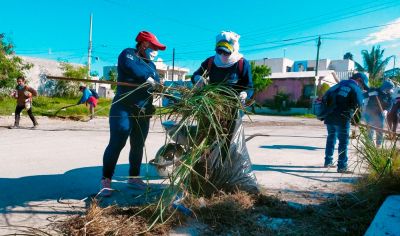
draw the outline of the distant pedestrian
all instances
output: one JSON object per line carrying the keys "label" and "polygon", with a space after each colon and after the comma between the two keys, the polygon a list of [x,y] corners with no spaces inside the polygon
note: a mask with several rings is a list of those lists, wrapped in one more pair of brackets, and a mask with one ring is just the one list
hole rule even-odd
{"label": "distant pedestrian", "polygon": [[16,89],[12,94],[12,95],[17,101],[16,109],[15,110],[15,120],[14,125],[9,128],[19,128],[20,119],[20,115],[23,109],[26,109],[28,114],[30,118],[33,123],[33,127],[36,128],[38,125],[38,123],[34,116],[32,112],[32,98],[33,96],[37,96],[37,91],[31,87],[25,85],[25,77],[21,76],[17,79],[17,84]]}
{"label": "distant pedestrian", "polygon": [[86,105],[89,105],[90,115],[90,119],[93,119],[94,117],[94,109],[97,105],[98,99],[97,101],[98,97],[94,92],[96,91],[93,91],[86,87],[86,85],[82,84],[79,86],[79,90],[83,93],[81,98],[78,102],[77,105],[81,104],[86,103]]}
{"label": "distant pedestrian", "polygon": [[378,88],[371,88],[368,92],[368,101],[365,107],[365,110],[363,115],[365,121],[369,127],[368,130],[368,136],[371,141],[373,141],[373,136],[375,132],[376,135],[376,142],[375,142],[378,147],[382,145],[383,139],[383,134],[381,130],[384,129],[385,117],[385,113],[391,110],[392,104],[392,96],[391,96],[394,86],[393,82],[387,80]]}
{"label": "distant pedestrian", "polygon": [[150,119],[156,110],[152,104],[153,100],[152,92],[160,82],[160,79],[153,61],[157,55],[159,50],[165,50],[167,47],[160,43],[154,34],[142,30],[136,37],[136,48],[127,48],[122,51],[118,58],[118,82],[130,83],[141,87],[117,86],[116,94],[113,101],[110,111],[109,121],[110,127],[110,140],[103,157],[103,176],[101,181],[102,187],[101,195],[106,197],[111,195],[111,181],[121,151],[125,145],[129,136],[130,141],[129,164],[129,175],[128,184],[133,188],[144,190],[147,185],[140,179],[140,170],[143,154],[144,145],[149,131]]}
{"label": "distant pedestrian", "polygon": [[399,120],[400,104],[400,97],[397,97],[395,100],[393,105],[387,115],[387,120],[390,131],[391,131],[395,134],[390,135],[392,139],[397,131],[397,128]]}
{"label": "distant pedestrian", "polygon": [[[341,81],[341,82],[330,89],[327,93],[334,97],[333,101],[335,101],[334,108],[326,117],[323,121],[326,125],[328,133],[325,152],[325,160],[324,167],[333,167],[333,157],[336,140],[339,139],[337,172],[342,173],[348,173],[348,149],[350,128],[351,120],[357,108],[361,108],[363,103],[363,94],[362,89],[368,89],[368,77],[362,73],[355,73],[350,79]],[[335,89],[335,92],[330,92]]]}

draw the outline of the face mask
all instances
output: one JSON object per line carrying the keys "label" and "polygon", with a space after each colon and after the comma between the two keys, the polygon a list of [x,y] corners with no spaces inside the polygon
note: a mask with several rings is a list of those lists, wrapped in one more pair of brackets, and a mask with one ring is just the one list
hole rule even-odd
{"label": "face mask", "polygon": [[226,56],[222,54],[217,54],[217,55],[220,59],[220,60],[223,64],[227,64],[229,60],[229,56],[230,55]]}
{"label": "face mask", "polygon": [[17,90],[21,90],[25,88],[24,87],[23,85],[17,85]]}
{"label": "face mask", "polygon": [[144,49],[146,50],[144,51],[146,59],[151,60],[149,61],[153,61],[158,54],[158,51],[154,50],[150,48],[146,48],[148,49]]}

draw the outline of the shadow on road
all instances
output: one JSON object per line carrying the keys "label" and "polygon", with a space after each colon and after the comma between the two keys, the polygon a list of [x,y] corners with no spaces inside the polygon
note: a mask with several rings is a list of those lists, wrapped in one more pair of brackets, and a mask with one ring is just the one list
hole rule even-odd
{"label": "shadow on road", "polygon": [[[22,206],[23,207],[28,206],[31,202],[50,201],[64,201],[61,199],[69,199],[82,200],[89,199],[97,194],[100,189],[100,182],[102,170],[100,165],[95,167],[87,167],[75,169],[68,171],[63,174],[29,176],[18,178],[0,178],[0,187],[1,191],[0,198],[0,213],[7,213],[10,208]],[[126,188],[125,180],[127,179],[129,164],[125,164],[117,166],[113,184],[113,188],[121,189]],[[143,163],[141,173],[146,174],[146,179],[159,179],[153,167]],[[140,193],[129,192],[129,196],[138,195]],[[120,191],[119,195],[123,194],[124,191]]]}
{"label": "shadow on road", "polygon": [[312,151],[324,149],[326,148],[315,147],[313,146],[309,146],[291,145],[272,145],[268,146],[266,145],[262,145],[264,146],[260,146],[260,148],[271,149],[295,149],[308,150]]}
{"label": "shadow on road", "polygon": [[[330,183],[337,182],[350,183],[354,182],[358,177],[357,175],[351,175],[347,174],[347,175],[337,173],[335,168],[324,168],[321,166],[302,166],[270,165],[263,165],[253,164],[252,167],[253,171],[273,171],[282,173],[298,177],[317,181],[325,183]],[[320,168],[320,170],[315,170],[316,168]],[[308,170],[311,168],[313,170]]]}

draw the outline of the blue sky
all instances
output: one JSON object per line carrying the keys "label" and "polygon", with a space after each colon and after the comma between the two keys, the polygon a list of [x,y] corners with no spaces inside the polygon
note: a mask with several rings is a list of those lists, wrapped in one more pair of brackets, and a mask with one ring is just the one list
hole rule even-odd
{"label": "blue sky", "polygon": [[[309,36],[386,24],[395,22],[399,23],[390,26],[323,36],[320,54],[320,58],[341,59],[346,52],[352,52],[357,62],[361,60],[360,51],[378,44],[385,49],[385,56],[396,55],[400,64],[400,0],[362,0],[350,1],[346,0],[324,1],[269,1],[265,0],[241,1],[234,0],[226,1],[205,0],[197,1],[178,0],[174,1],[158,0],[147,1],[125,0],[11,0],[0,0],[1,9],[0,20],[0,32],[6,33],[15,45],[17,54],[35,57],[68,60],[69,62],[86,63],[89,32],[89,15],[93,12],[93,56],[99,59],[93,61],[92,68],[102,74],[102,67],[106,65],[114,65],[121,50],[127,47],[134,47],[136,34],[143,29],[155,33],[160,41],[167,45],[167,50],[158,54],[167,64],[172,64],[172,48],[176,50],[175,65],[188,68],[193,72],[203,60],[214,53],[215,36],[222,30],[232,30],[241,35],[240,43],[242,52],[247,59],[255,59],[281,57],[285,56],[295,60],[316,59],[316,37]],[[284,39],[295,39],[290,41]]]}

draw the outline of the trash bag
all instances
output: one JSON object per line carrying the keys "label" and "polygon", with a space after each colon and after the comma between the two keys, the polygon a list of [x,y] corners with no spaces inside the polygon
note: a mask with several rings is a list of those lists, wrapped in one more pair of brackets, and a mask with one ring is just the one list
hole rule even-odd
{"label": "trash bag", "polygon": [[229,144],[226,152],[220,147],[225,145],[223,144],[214,143],[210,149],[210,153],[200,160],[194,167],[194,169],[197,173],[192,176],[192,189],[199,194],[203,194],[207,196],[219,191],[228,192],[233,192],[239,190],[254,194],[259,193],[259,190],[256,177],[252,170],[252,166],[246,144],[242,120],[238,112],[237,117],[234,121],[234,127],[229,134],[230,138],[225,139]]}

